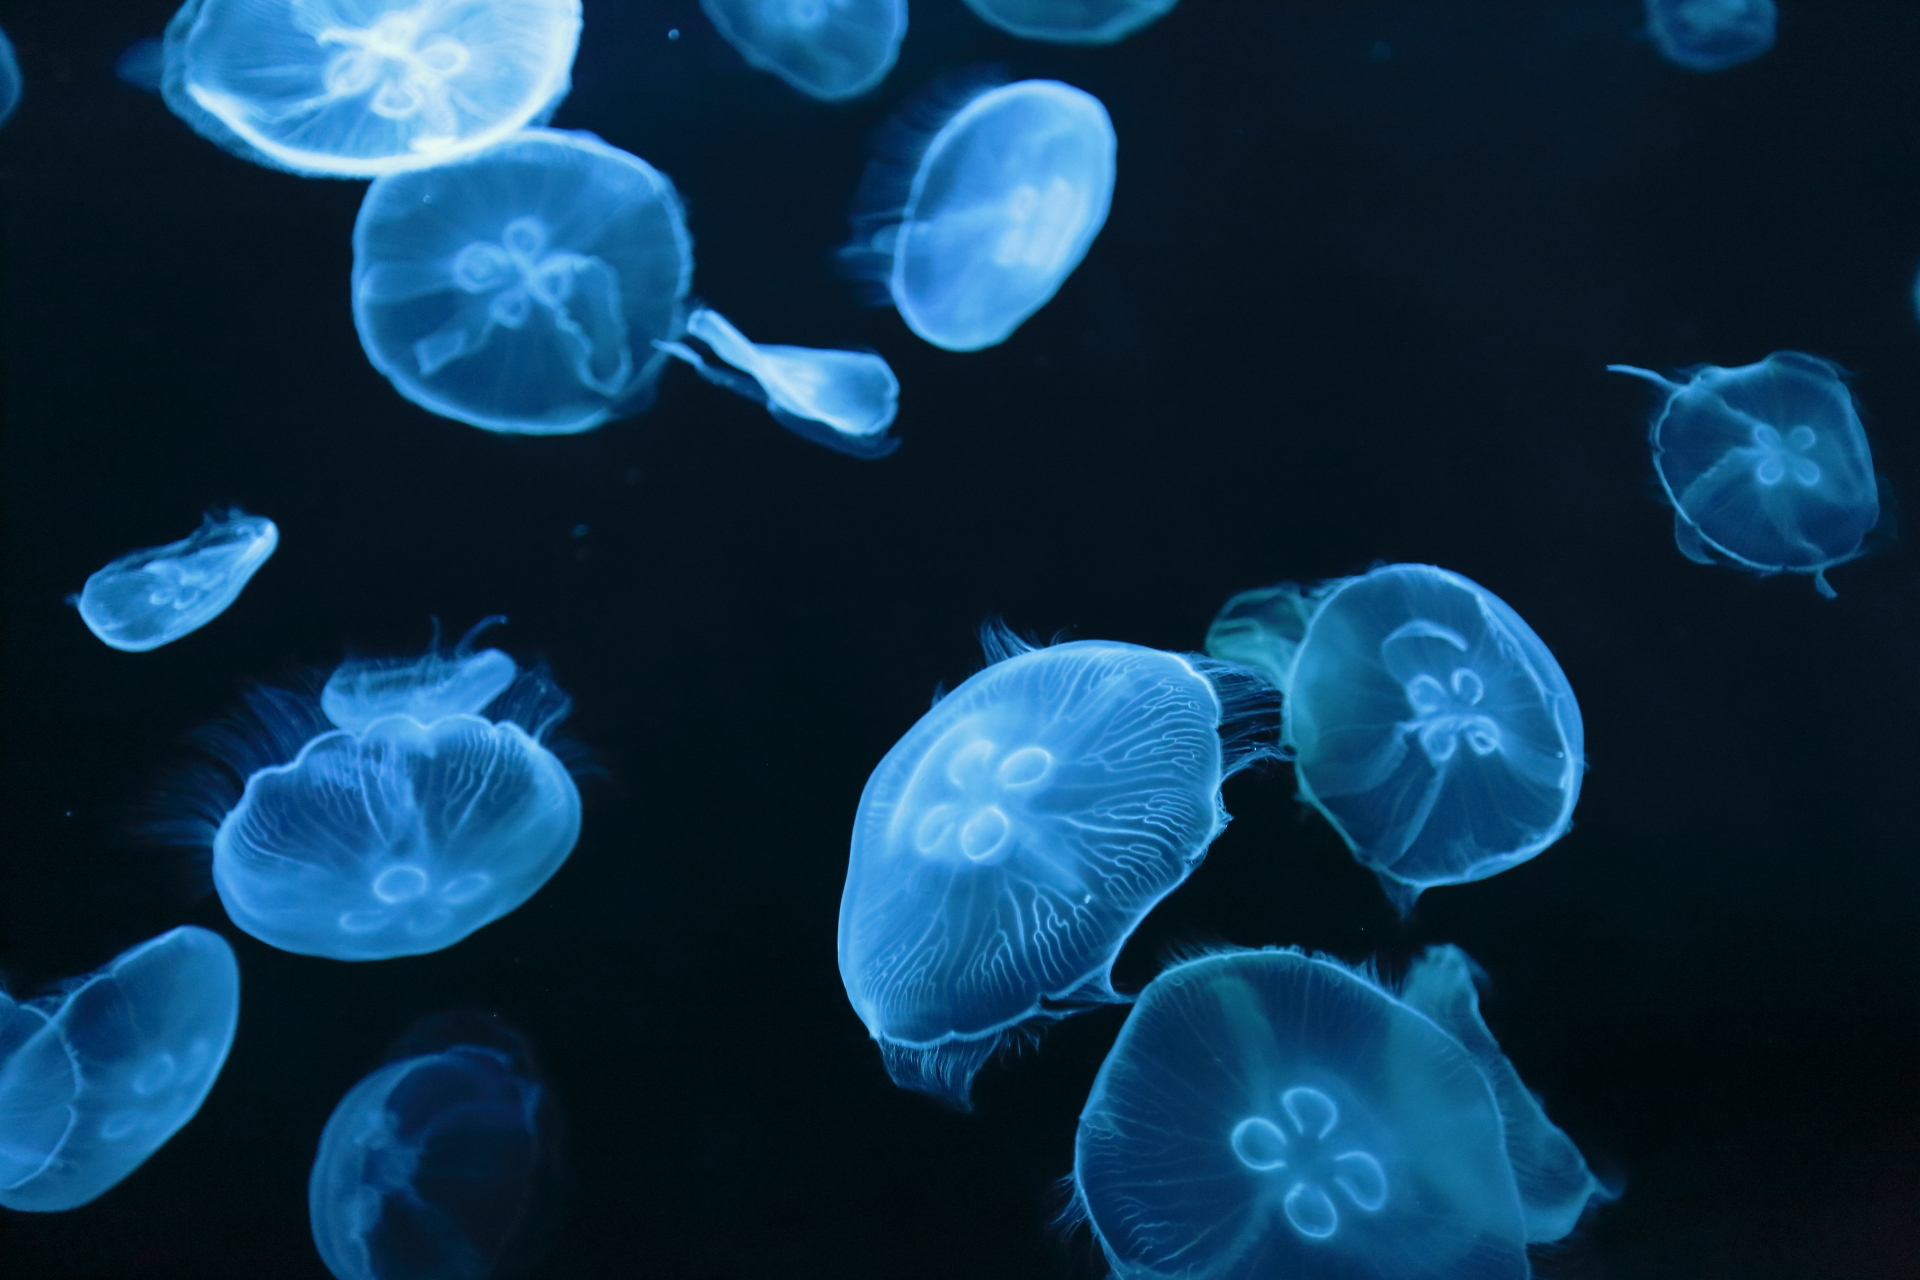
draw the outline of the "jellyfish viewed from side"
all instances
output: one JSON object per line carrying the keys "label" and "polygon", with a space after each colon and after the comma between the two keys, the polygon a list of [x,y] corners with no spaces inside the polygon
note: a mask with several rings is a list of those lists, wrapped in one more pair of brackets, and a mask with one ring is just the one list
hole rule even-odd
{"label": "jellyfish viewed from side", "polygon": [[1663,56],[1680,67],[1710,73],[1753,60],[1774,46],[1777,18],[1776,0],[1646,0],[1647,31]]}
{"label": "jellyfish viewed from side", "polygon": [[515,683],[521,672],[512,658],[498,649],[473,649],[474,642],[484,630],[507,619],[495,615],[474,626],[446,656],[433,647],[418,657],[348,659],[333,670],[322,689],[319,702],[324,716],[337,727],[359,733],[378,720],[400,714],[425,725],[455,715],[480,715]]}
{"label": "jellyfish viewed from side", "polygon": [[908,23],[906,0],[701,0],[701,7],[720,34],[755,68],[775,74],[795,89],[819,100],[834,101],[856,97],[877,87],[894,65]]}
{"label": "jellyfish viewed from side", "polygon": [[1530,627],[1503,601],[1467,578],[1429,565],[1391,565],[1308,589],[1292,584],[1242,593],[1228,601],[1208,631],[1209,654],[1263,670],[1283,693],[1282,747],[1294,760],[1299,794],[1327,818],[1404,914],[1425,888],[1484,879],[1532,858],[1569,830],[1584,770],[1582,721],[1577,701],[1556,659]]}
{"label": "jellyfish viewed from side", "polygon": [[24,81],[13,45],[4,30],[0,30],[0,126],[4,124],[17,108],[23,95]]}
{"label": "jellyfish viewed from side", "polygon": [[237,1024],[240,975],[231,947],[215,933],[187,925],[132,947],[95,974],[66,983],[57,994],[21,1003],[0,991],[0,1205],[17,1210],[48,1212],[72,1209],[98,1198],[132,1173],[196,1114],[225,1062]]}
{"label": "jellyfish viewed from side", "polygon": [[1860,556],[1880,517],[1879,493],[1870,448],[1842,370],[1825,359],[1790,351],[1773,353],[1755,364],[1731,368],[1703,365],[1684,372],[1680,383],[1635,366],[1610,365],[1608,370],[1640,377],[1658,387],[1663,398],[1650,432],[1656,470],[1675,511],[1675,537],[1681,552],[1698,563],[1727,565],[1763,573],[1809,573],[1821,595],[1834,596],[1825,571]]}
{"label": "jellyfish viewed from side", "polygon": [[81,593],[72,599],[89,630],[110,647],[127,652],[148,652],[201,628],[225,611],[278,546],[279,532],[273,521],[235,509],[207,514],[198,530],[180,541],[127,553],[88,577]]}
{"label": "jellyfish viewed from side", "polygon": [[1119,41],[1171,11],[1179,0],[966,0],[967,4],[983,21],[1023,39],[1066,44],[1104,44]]}

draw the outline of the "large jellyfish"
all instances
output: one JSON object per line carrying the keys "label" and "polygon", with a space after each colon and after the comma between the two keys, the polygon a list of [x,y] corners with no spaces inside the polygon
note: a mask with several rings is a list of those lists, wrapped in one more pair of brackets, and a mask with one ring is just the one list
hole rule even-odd
{"label": "large jellyfish", "polygon": [[369,359],[408,399],[437,414],[496,431],[541,434],[578,432],[648,407],[664,355],[652,343],[678,337],[692,268],[691,245],[673,183],[647,163],[586,133],[532,129],[472,157],[429,169],[380,177],[368,189],[354,228],[353,308],[356,325]]}
{"label": "large jellyfish", "polygon": [[1075,1200],[1121,1280],[1323,1278],[1524,1280],[1530,1273],[1526,1246],[1566,1237],[1588,1205],[1612,1198],[1521,1082],[1480,1018],[1470,959],[1444,945],[1421,955],[1398,997],[1367,972],[1293,950],[1231,951],[1187,961],[1161,974],[1142,993],[1098,1075],[1080,1119],[1075,1149]]}
{"label": "large jellyfish", "polygon": [[439,164],[479,151],[546,117],[566,94],[581,25],[579,0],[188,0],[167,26],[162,91],[170,107],[204,137],[251,161],[309,176],[370,177]]}
{"label": "large jellyfish", "polygon": [[1646,0],[1647,31],[1664,57],[1683,68],[1705,72],[1721,70],[1752,60],[1768,51],[1774,44],[1777,19],[1776,0]]}
{"label": "large jellyfish", "polygon": [[1179,0],[965,0],[969,7],[983,20],[1020,38],[1066,44],[1103,44],[1118,41],[1166,14]]}
{"label": "large jellyfish", "polygon": [[218,934],[187,925],[132,947],[95,974],[68,982],[56,995],[19,1003],[0,991],[0,1206],[25,1211],[63,1211],[88,1203],[126,1178],[196,1114],[227,1057],[238,1017],[239,973],[231,948]]}
{"label": "large jellyfish", "polygon": [[18,106],[23,95],[24,81],[14,48],[4,30],[0,30],[0,124],[4,124]]}
{"label": "large jellyfish", "polygon": [[859,96],[878,86],[893,66],[908,24],[906,0],[701,0],[701,7],[718,31],[754,67],[777,75],[798,91],[822,100],[841,100]]}
{"label": "large jellyfish", "polygon": [[1755,364],[1733,368],[1704,365],[1685,371],[1681,383],[1631,365],[1609,365],[1609,370],[1643,378],[1659,388],[1664,398],[1650,428],[1655,466],[1675,513],[1675,539],[1683,554],[1701,564],[1726,564],[1763,573],[1809,573],[1821,595],[1834,596],[1824,572],[1859,556],[1881,513],[1870,448],[1842,370],[1831,362],[1799,352],[1775,352]]}
{"label": "large jellyfish", "polygon": [[223,613],[277,548],[280,533],[272,520],[235,510],[207,514],[196,531],[183,540],[122,555],[89,577],[80,595],[71,598],[88,628],[109,647],[128,652],[147,652],[195,631]]}
{"label": "large jellyfish", "polygon": [[966,1105],[973,1074],[1008,1037],[1090,1003],[1115,1001],[1110,965],[1139,920],[1197,866],[1228,818],[1220,799],[1221,780],[1271,749],[1272,691],[1253,673],[1222,663],[1115,642],[1085,641],[1032,650],[1001,630],[983,634],[991,664],[935,705],[888,753],[868,780],[857,812],[839,924],[839,964],[851,1003],[872,1034],[896,1083]]}
{"label": "large jellyfish", "polygon": [[1300,795],[1325,815],[1403,913],[1427,887],[1482,879],[1528,860],[1567,832],[1584,769],[1582,720],[1575,697],[1551,651],[1509,606],[1475,582],[1431,565],[1392,565],[1306,590],[1292,583],[1238,594],[1225,605],[1207,636],[1209,654],[1264,670],[1284,695],[1282,746],[1294,759]]}
{"label": "large jellyfish", "polygon": [[842,253],[851,270],[884,283],[908,327],[930,343],[954,351],[974,351],[1001,343],[1054,295],[1082,259],[1107,218],[1115,177],[1116,138],[1109,117],[1097,98],[1057,81],[1029,79],[973,95],[927,140],[907,140],[908,128],[896,123],[890,151],[869,168],[855,219],[857,240]]}

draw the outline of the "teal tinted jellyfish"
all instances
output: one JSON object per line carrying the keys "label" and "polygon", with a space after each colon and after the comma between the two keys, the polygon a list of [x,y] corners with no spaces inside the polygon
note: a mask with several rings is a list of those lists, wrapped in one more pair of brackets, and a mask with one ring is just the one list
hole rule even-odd
{"label": "teal tinted jellyfish", "polygon": [[1365,971],[1293,950],[1229,951],[1178,964],[1144,990],[1098,1075],[1080,1119],[1075,1145],[1074,1200],[1121,1280],[1263,1280],[1267,1277],[1432,1280],[1447,1276],[1524,1280],[1530,1273],[1526,1246],[1565,1238],[1589,1205],[1610,1199],[1572,1142],[1552,1124],[1495,1043],[1480,1016],[1472,962],[1454,947],[1437,947],[1419,957],[1398,996]]}
{"label": "teal tinted jellyfish", "polygon": [[333,669],[320,694],[321,711],[332,724],[357,733],[377,721],[397,714],[427,725],[456,714],[480,715],[515,683],[521,672],[511,657],[497,649],[474,650],[473,644],[482,631],[507,619],[495,615],[474,626],[446,656],[433,647],[418,657],[350,659]]}
{"label": "teal tinted jellyfish", "polygon": [[1064,44],[1105,44],[1121,40],[1169,12],[1179,0],[966,0],[969,7],[983,20],[1020,38]]}
{"label": "teal tinted jellyfish", "polygon": [[1811,575],[1821,595],[1834,596],[1825,571],[1860,556],[1880,517],[1879,493],[1870,448],[1842,370],[1827,360],[1797,352],[1777,352],[1754,364],[1732,368],[1704,365],[1683,372],[1681,383],[1630,365],[1609,365],[1610,370],[1643,378],[1658,388],[1663,398],[1650,432],[1656,470],[1674,510],[1675,537],[1681,552],[1698,563],[1727,565],[1766,574],[1789,572]]}
{"label": "teal tinted jellyfish", "polygon": [[206,515],[199,529],[183,540],[122,555],[89,577],[81,593],[72,599],[87,627],[106,645],[127,652],[148,652],[201,628],[225,611],[278,546],[279,532],[273,521],[235,509]]}
{"label": "teal tinted jellyfish", "polygon": [[701,0],[701,7],[720,34],[756,69],[774,73],[798,91],[831,102],[856,97],[877,87],[894,65],[907,25],[906,0]]}
{"label": "teal tinted jellyfish", "polygon": [[17,108],[23,95],[24,81],[14,48],[4,30],[0,30],[0,125],[4,124]]}
{"label": "teal tinted jellyfish", "polygon": [[58,994],[20,1003],[0,991],[0,1205],[17,1210],[49,1212],[84,1206],[129,1176],[197,1113],[227,1058],[238,1017],[239,973],[231,948],[217,933],[186,925],[135,946],[92,975],[63,984]]}
{"label": "teal tinted jellyfish", "polygon": [[1664,57],[1683,68],[1705,72],[1721,70],[1758,58],[1774,45],[1777,20],[1776,0],[1646,0],[1647,31]]}
{"label": "teal tinted jellyfish", "polygon": [[1483,879],[1533,858],[1569,830],[1583,775],[1583,728],[1577,701],[1558,663],[1538,636],[1504,601],[1465,577],[1428,565],[1392,565],[1309,589],[1290,584],[1242,593],[1229,601],[1209,629],[1208,653],[1263,670],[1283,693],[1282,747],[1294,760],[1299,793],[1329,820],[1403,913],[1426,888]]}

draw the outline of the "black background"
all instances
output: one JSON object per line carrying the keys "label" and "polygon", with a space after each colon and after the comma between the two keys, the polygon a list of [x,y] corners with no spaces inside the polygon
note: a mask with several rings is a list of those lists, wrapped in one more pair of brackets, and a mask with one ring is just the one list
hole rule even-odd
{"label": "black background", "polygon": [[[982,1073],[972,1116],[894,1089],[839,987],[833,939],[850,819],[866,774],[932,695],[976,670],[978,623],[1191,650],[1230,592],[1408,559],[1460,570],[1510,601],[1556,652],[1583,704],[1591,768],[1572,834],[1535,861],[1484,883],[1432,891],[1405,925],[1279,767],[1228,784],[1232,826],[1123,953],[1123,987],[1188,943],[1296,944],[1397,966],[1425,942],[1459,942],[1490,970],[1489,1023],[1551,1115],[1626,1194],[1535,1267],[1557,1277],[1911,1277],[1920,1274],[1919,581],[1901,544],[1832,574],[1839,598],[1682,559],[1648,462],[1648,389],[1601,366],[1737,364],[1800,348],[1851,368],[1879,467],[1920,517],[1920,371],[1911,287],[1920,253],[1920,4],[1784,0],[1776,50],[1714,76],[1667,66],[1642,35],[1638,0],[1187,3],[1122,45],[1076,50],[1010,40],[951,0],[918,0],[897,71],[860,103],[820,105],[745,67],[688,0],[592,0],[562,127],[591,129],[669,173],[687,200],[701,295],[761,341],[877,348],[904,383],[897,455],[862,464],[791,437],[754,406],[671,369],[651,412],[574,438],[507,438],[430,416],[395,395],[360,352],[346,296],[359,183],[298,179],[229,157],[112,73],[120,51],[165,24],[170,0],[0,0],[29,85],[0,142],[5,231],[4,973],[21,995],[187,920],[221,930],[241,956],[245,1011],[228,1066],[198,1117],[119,1188],[68,1214],[0,1214],[0,1272],[27,1277],[324,1277],[308,1236],[304,1180],[331,1107],[417,1016],[463,1005],[498,1011],[532,1041],[565,1118],[566,1208],[539,1274],[556,1277],[1093,1277],[1098,1250],[1050,1228],[1079,1106],[1123,1012],[1096,1011]],[[230,708],[245,685],[358,652],[418,652],[436,615],[455,633],[493,611],[512,617],[493,642],[550,661],[578,707],[569,731],[592,752],[583,838],[567,867],[519,911],[441,954],[357,966],[278,953],[229,927],[200,867],[139,837],[137,821],[194,727]],[[861,300],[830,260],[876,127],[933,76],[998,63],[1014,77],[1059,76],[1105,101],[1121,141],[1112,219],[1059,296],[1002,346],[967,356],[937,351]],[[113,555],[185,535],[204,508],[233,502],[278,521],[284,544],[227,616],[158,652],[124,655],[94,641],[62,598]]]}

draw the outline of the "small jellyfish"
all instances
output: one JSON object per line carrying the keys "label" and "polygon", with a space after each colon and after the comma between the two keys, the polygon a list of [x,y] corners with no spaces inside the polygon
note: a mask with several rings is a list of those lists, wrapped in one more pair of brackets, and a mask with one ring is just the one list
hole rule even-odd
{"label": "small jellyfish", "polygon": [[88,628],[109,647],[128,652],[146,652],[201,628],[225,611],[278,546],[279,534],[273,521],[234,510],[207,514],[198,530],[180,541],[127,553],[90,576],[79,595],[71,598]]}
{"label": "small jellyfish", "polygon": [[164,75],[164,42],[158,38],[146,38],[138,41],[128,47],[115,62],[115,75],[124,83],[147,92],[159,93]]}
{"label": "small jellyfish", "polygon": [[869,168],[855,219],[858,237],[841,255],[853,272],[885,283],[892,301],[912,331],[936,346],[955,351],[977,351],[1001,343],[1053,296],[1083,258],[1107,218],[1115,177],[1116,141],[1110,118],[1096,97],[1056,81],[1030,79],[980,92],[955,111],[929,140],[904,141],[907,127],[896,122],[898,160],[882,158]]}
{"label": "small jellyfish", "polygon": [[906,0],[701,0],[701,7],[720,34],[756,69],[773,73],[801,92],[821,100],[836,101],[859,96],[878,86],[892,68],[907,27]]}
{"label": "small jellyfish", "polygon": [[1109,979],[1113,960],[1141,918],[1194,870],[1228,819],[1219,794],[1223,778],[1270,752],[1272,692],[1258,676],[1227,664],[1115,642],[1083,641],[1033,649],[992,628],[982,636],[991,664],[932,707],[875,767],[858,805],[839,923],[839,963],[846,990],[897,1084],[966,1105],[973,1076],[999,1046],[1018,1033],[1094,1003],[1119,1001]]}
{"label": "small jellyfish", "polygon": [[1582,722],[1577,701],[1556,660],[1532,629],[1500,598],[1460,575],[1426,565],[1390,565],[1308,590],[1292,584],[1241,593],[1226,604],[1208,632],[1209,654],[1263,670],[1283,693],[1282,748],[1293,757],[1300,796],[1323,813],[1404,914],[1426,888],[1483,879],[1531,859],[1569,830],[1584,770]]}
{"label": "small jellyfish", "polygon": [[18,106],[23,95],[24,81],[14,48],[4,30],[0,30],[0,125],[4,124]]}
{"label": "small jellyfish", "polygon": [[400,714],[426,725],[456,714],[478,715],[512,686],[520,673],[512,658],[497,649],[472,650],[473,642],[483,630],[507,620],[497,615],[481,621],[444,657],[433,648],[417,658],[350,659],[334,669],[320,694],[321,708],[327,719],[340,728],[359,733],[378,719]]}
{"label": "small jellyfish", "polygon": [[546,117],[566,94],[581,25],[579,0],[189,0],[167,26],[162,92],[171,109],[208,140],[257,163],[309,176],[371,177],[440,164],[481,150]]}
{"label": "small jellyfish", "polygon": [[1088,1221],[1120,1280],[1371,1277],[1375,1280],[1529,1276],[1527,1246],[1563,1239],[1589,1205],[1614,1198],[1591,1174],[1575,1145],[1551,1123],[1492,1038],[1479,1014],[1472,962],[1455,947],[1425,951],[1398,997],[1367,972],[1295,950],[1228,951],[1177,964],[1147,985],[1096,1078],[1078,1125],[1073,1179],[1076,1214]]}
{"label": "small jellyfish", "polygon": [[370,185],[355,223],[352,290],[355,324],[370,361],[409,399],[432,412],[490,430],[534,434],[576,433],[646,408],[666,356],[652,344],[679,336],[692,265],[691,245],[673,183],[647,163],[586,133],[530,130],[474,156],[438,167],[381,177]]}
{"label": "small jellyfish", "polygon": [[1664,58],[1684,68],[1705,72],[1721,70],[1752,60],[1767,52],[1774,45],[1777,14],[1775,0],[1645,0],[1648,31]]}
{"label": "small jellyfish", "polygon": [[1660,389],[1663,399],[1650,432],[1656,470],[1675,511],[1675,537],[1681,552],[1698,563],[1728,565],[1767,574],[1786,572],[1810,574],[1821,595],[1834,596],[1825,570],[1861,556],[1867,536],[1880,521],[1880,501],[1871,452],[1843,371],[1825,359],[1791,351],[1773,353],[1757,363],[1730,369],[1706,364],[1683,372],[1683,383],[1631,365],[1609,365],[1609,370],[1643,378]]}
{"label": "small jellyfish", "polygon": [[123,952],[98,973],[70,981],[56,994],[19,1004],[0,991],[0,1206],[23,1211],[63,1211],[87,1204],[126,1178],[196,1114],[224,1063],[235,1032],[239,998],[239,972],[232,950],[221,936],[186,925]]}
{"label": "small jellyfish", "polygon": [[1104,44],[1119,41],[1169,12],[1179,0],[965,0],[969,7],[983,20],[1019,38],[1065,44]]}

